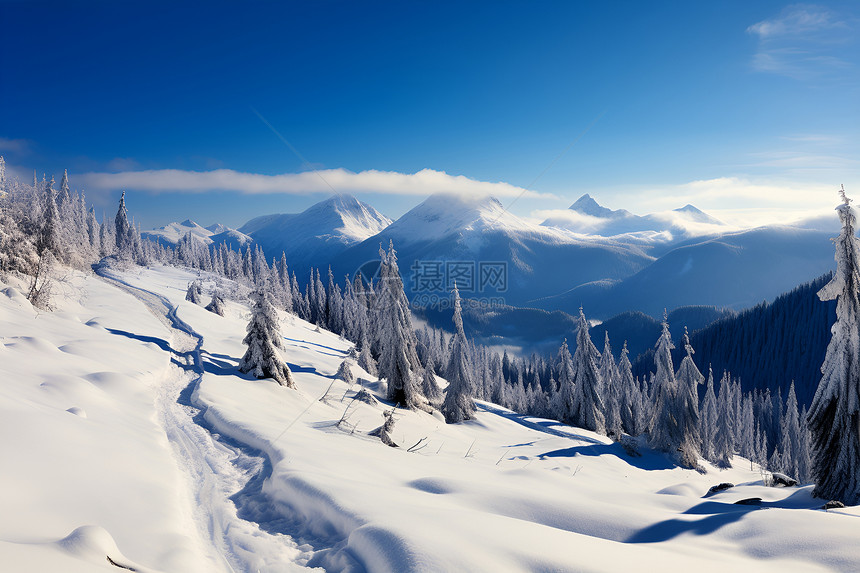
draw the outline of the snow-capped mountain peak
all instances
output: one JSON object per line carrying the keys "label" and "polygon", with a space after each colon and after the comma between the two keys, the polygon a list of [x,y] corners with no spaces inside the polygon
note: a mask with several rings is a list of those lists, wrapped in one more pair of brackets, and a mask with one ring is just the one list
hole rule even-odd
{"label": "snow-capped mountain peak", "polygon": [[688,204],[683,207],[675,209],[672,211],[681,214],[686,218],[694,222],[715,225],[726,225],[723,222],[711,216],[690,204]]}
{"label": "snow-capped mountain peak", "polygon": [[619,218],[632,215],[624,209],[614,210],[601,206],[593,197],[588,194],[584,194],[575,202],[569,208],[569,209],[588,216],[602,218]]}

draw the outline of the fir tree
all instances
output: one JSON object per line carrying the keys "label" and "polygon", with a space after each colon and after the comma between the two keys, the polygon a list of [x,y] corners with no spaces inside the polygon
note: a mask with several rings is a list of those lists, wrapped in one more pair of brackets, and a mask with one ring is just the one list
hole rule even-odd
{"label": "fir tree", "polygon": [[380,248],[380,292],[375,309],[380,349],[380,356],[378,364],[379,376],[386,379],[388,400],[412,409],[421,407],[426,401],[421,393],[416,374],[420,368],[416,349],[417,342],[411,322],[409,304],[404,292],[402,280],[400,276],[393,243],[390,243],[388,254]]}
{"label": "fir tree", "polygon": [[600,393],[600,377],[597,363],[600,357],[599,353],[592,342],[588,332],[589,326],[581,307],[577,335],[577,346],[573,358],[573,373],[574,393],[572,417],[574,425],[599,433],[605,433],[604,403]]}
{"label": "fir tree", "polygon": [[675,452],[679,448],[682,441],[682,432],[676,407],[676,398],[678,391],[671,356],[671,351],[674,347],[671,340],[667,318],[664,311],[664,319],[662,325],[662,333],[656,345],[655,357],[656,373],[652,385],[654,393],[654,408],[649,426],[650,440],[651,446],[662,451]]}
{"label": "fir tree", "polygon": [[474,418],[476,408],[472,397],[474,393],[474,384],[471,373],[471,366],[463,326],[459,293],[455,285],[453,290],[454,304],[453,320],[455,328],[450,359],[447,370],[446,376],[449,383],[441,409],[447,423],[457,423]]}
{"label": "fir tree", "polygon": [[676,378],[675,414],[681,439],[679,446],[681,462],[685,466],[694,468],[698,466],[699,449],[701,440],[699,430],[698,386],[704,382],[704,378],[696,366],[692,358],[694,351],[690,343],[686,327],[685,326],[684,337],[684,348],[687,354],[682,360]]}
{"label": "fir tree", "polygon": [[604,349],[600,358],[599,368],[601,384],[601,392],[604,399],[606,410],[605,414],[607,435],[619,438],[622,433],[621,400],[619,394],[619,385],[617,369],[612,353],[608,331],[605,331]]}
{"label": "fir tree", "polygon": [[277,349],[282,347],[281,336],[279,330],[279,319],[275,308],[272,303],[270,294],[266,288],[262,286],[253,293],[254,303],[251,318],[247,327],[247,334],[242,341],[248,348],[239,365],[239,370],[244,373],[250,373],[258,378],[274,378],[280,385],[295,388],[290,370],[279,354]]}
{"label": "fir tree", "polygon": [[355,384],[356,380],[354,375],[351,369],[351,361],[348,359],[344,359],[341,363],[337,372],[335,378],[343,381],[350,387]]}
{"label": "fir tree", "polygon": [[441,405],[443,396],[442,392],[437,383],[434,371],[434,362],[432,357],[429,357],[425,366],[422,381],[422,391],[425,397],[427,398],[431,405],[437,406]]}
{"label": "fir tree", "polygon": [[115,241],[117,252],[121,257],[127,257],[131,255],[132,246],[131,231],[131,227],[128,218],[127,209],[125,203],[125,191],[122,191],[118,209],[115,219]]}
{"label": "fir tree", "polygon": [[623,429],[630,435],[639,435],[643,430],[641,422],[642,418],[641,398],[638,384],[632,375],[632,367],[629,358],[629,352],[625,341],[620,354],[618,369],[618,391],[620,395],[620,412]]}
{"label": "fir tree", "polygon": [[717,405],[717,421],[714,439],[714,448],[713,463],[720,467],[726,468],[730,467],[734,451],[735,440],[731,409],[731,385],[729,375],[725,372],[721,380]]}
{"label": "fir tree", "polygon": [[210,303],[204,308],[207,310],[220,316],[225,316],[226,312],[226,306],[223,297],[218,291],[213,293]]}
{"label": "fir tree", "polygon": [[842,225],[841,233],[835,240],[837,269],[833,279],[817,294],[822,301],[837,299],[836,320],[824,362],[821,367],[822,377],[810,408],[809,419],[814,456],[813,469],[816,485],[813,494],[818,497],[838,500],[848,505],[856,505],[860,500],[860,334],[860,253],[855,231],[856,217],[843,188],[841,195],[843,202],[837,209]]}
{"label": "fir tree", "polygon": [[574,388],[574,377],[573,360],[569,351],[566,338],[558,351],[558,387],[551,399],[551,406],[555,416],[558,420],[569,424],[573,423],[575,393]]}
{"label": "fir tree", "polygon": [[709,461],[714,461],[714,441],[717,422],[717,402],[714,390],[714,385],[713,370],[709,366],[709,372],[707,382],[707,388],[702,402],[700,422],[700,434],[702,441],[702,450],[703,457]]}

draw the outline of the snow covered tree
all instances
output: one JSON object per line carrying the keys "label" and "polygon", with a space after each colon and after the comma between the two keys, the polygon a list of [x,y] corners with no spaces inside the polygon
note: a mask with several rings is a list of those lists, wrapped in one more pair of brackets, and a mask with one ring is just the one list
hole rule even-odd
{"label": "snow covered tree", "polygon": [[671,351],[674,347],[672,342],[666,315],[664,311],[664,319],[662,323],[662,333],[656,345],[655,354],[656,371],[652,385],[654,393],[654,408],[649,426],[650,442],[655,449],[674,453],[680,447],[683,435],[679,422],[679,415],[676,398],[678,391],[671,356]]}
{"label": "snow covered tree", "polygon": [[692,358],[694,351],[690,343],[686,327],[685,326],[684,337],[684,346],[686,354],[682,361],[676,376],[676,389],[675,404],[676,418],[681,438],[679,445],[681,464],[695,469],[698,465],[699,450],[701,441],[699,429],[698,385],[704,383],[704,378],[696,366]]}
{"label": "snow covered tree", "polygon": [[557,391],[553,386],[550,391],[554,392],[551,398],[551,407],[554,415],[558,420],[569,424],[573,424],[575,393],[573,361],[565,338],[559,350],[557,359],[558,365],[558,386]]}
{"label": "snow covered tree", "polygon": [[223,317],[226,313],[226,309],[225,302],[222,295],[217,291],[213,293],[212,298],[210,302],[205,308],[205,309],[218,315]]}
{"label": "snow covered tree", "polygon": [[425,365],[422,381],[422,391],[425,397],[427,398],[431,405],[437,406],[441,405],[443,394],[437,383],[434,371],[434,362],[432,357],[430,357]]}
{"label": "snow covered tree", "polygon": [[725,372],[721,380],[717,405],[717,420],[714,438],[714,450],[712,462],[719,467],[726,468],[730,467],[735,447],[734,425],[732,419],[731,396],[732,392],[729,374]]}
{"label": "snow covered tree", "polygon": [[60,254],[63,242],[62,235],[62,226],[55,198],[55,194],[53,189],[54,179],[52,178],[45,186],[45,194],[41,229],[37,246],[37,250],[40,257],[46,249],[52,252],[55,256]]}
{"label": "snow covered tree", "polygon": [[632,374],[632,368],[629,357],[626,340],[621,351],[617,370],[618,376],[618,390],[620,397],[620,411],[623,430],[632,435],[638,435],[644,430],[641,423],[643,419],[639,386]]}
{"label": "snow covered tree", "polygon": [[573,373],[574,393],[572,417],[574,425],[599,433],[605,433],[604,403],[600,391],[600,378],[598,364],[600,355],[592,342],[588,332],[589,326],[582,308],[580,308],[577,336],[577,345],[573,358]]}
{"label": "snow covered tree", "polygon": [[372,376],[377,376],[378,372],[376,363],[370,351],[370,345],[365,337],[360,342],[361,350],[357,362],[359,366]]}
{"label": "snow covered tree", "polygon": [[242,342],[248,347],[239,364],[239,370],[244,373],[250,373],[258,378],[274,378],[280,385],[295,388],[290,370],[277,351],[282,347],[281,336],[279,329],[279,319],[267,288],[261,286],[253,294],[254,303],[251,318],[247,327],[247,334]]}
{"label": "snow covered tree", "polygon": [[198,305],[202,304],[203,300],[202,298],[203,294],[202,289],[202,285],[199,280],[193,280],[188,286],[186,293],[185,300],[193,303]]}
{"label": "snow covered tree", "polygon": [[375,303],[376,326],[379,340],[380,352],[378,364],[379,376],[386,379],[388,400],[412,409],[421,407],[426,401],[421,392],[416,373],[421,369],[416,349],[417,341],[411,322],[409,304],[406,298],[393,244],[390,242],[388,254],[384,252],[380,246],[380,291]]}
{"label": "snow covered tree", "polygon": [[813,494],[818,497],[838,500],[848,505],[860,504],[860,256],[858,240],[855,236],[856,217],[843,188],[840,192],[843,202],[837,209],[842,225],[841,233],[835,240],[837,268],[832,280],[819,291],[818,296],[823,301],[837,299],[836,322],[831,329],[832,335],[821,370],[822,376],[808,414],[814,454],[813,473],[816,484]]}
{"label": "snow covered tree", "polygon": [[123,191],[121,197],[115,221],[115,241],[117,252],[121,257],[127,257],[131,256],[132,246],[131,227],[128,218],[128,214],[125,202],[125,191]]}
{"label": "snow covered tree", "polygon": [[617,369],[611,348],[608,331],[605,331],[604,349],[600,357],[599,368],[601,383],[601,391],[605,405],[605,419],[607,435],[620,438],[622,431],[621,404],[620,392]]}
{"label": "snow covered tree", "polygon": [[714,390],[714,385],[713,370],[709,366],[709,371],[705,395],[702,401],[700,421],[700,434],[702,442],[702,450],[703,457],[709,461],[714,461],[714,440],[717,423],[717,402]]}
{"label": "snow covered tree", "polygon": [[474,382],[472,378],[470,359],[463,326],[460,296],[455,284],[453,291],[454,305],[453,323],[455,327],[450,358],[446,374],[449,384],[440,410],[448,423],[457,423],[474,418],[476,407],[472,397],[474,393]]}
{"label": "snow covered tree", "polygon": [[337,372],[335,378],[343,381],[350,387],[356,383],[355,377],[351,369],[351,361],[348,359],[344,359],[341,363]]}

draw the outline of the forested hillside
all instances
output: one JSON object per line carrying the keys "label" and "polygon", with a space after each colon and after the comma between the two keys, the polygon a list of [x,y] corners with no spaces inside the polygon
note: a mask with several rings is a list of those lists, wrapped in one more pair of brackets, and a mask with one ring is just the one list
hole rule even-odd
{"label": "forested hillside", "polygon": [[[727,370],[740,379],[743,390],[768,389],[774,392],[779,388],[785,396],[792,379],[795,383],[798,401],[802,405],[809,405],[821,376],[820,369],[830,337],[830,328],[835,320],[835,301],[821,302],[816,294],[833,276],[829,273],[778,297],[770,304],[763,303],[733,316],[718,321],[706,328],[691,334],[691,343],[696,352],[694,358],[700,369],[706,371],[710,363],[717,377]],[[653,349],[639,356],[632,366],[636,375],[642,376],[654,369]],[[675,348],[673,352],[673,360],[681,360],[684,348]]]}

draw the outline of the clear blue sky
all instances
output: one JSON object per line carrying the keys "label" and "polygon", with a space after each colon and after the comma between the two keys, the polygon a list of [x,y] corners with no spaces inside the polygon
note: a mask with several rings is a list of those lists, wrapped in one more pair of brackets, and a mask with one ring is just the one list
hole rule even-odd
{"label": "clear blue sky", "polygon": [[[252,193],[247,189],[205,191],[206,181],[177,192],[152,183],[145,170],[208,171],[227,168],[247,175],[237,187],[260,176],[339,168],[354,172],[377,170],[413,174],[425,168],[488,182],[502,182],[552,197],[522,197],[513,208],[520,214],[565,207],[585,191],[611,206],[643,211],[660,209],[687,195],[705,209],[743,209],[745,192],[766,206],[783,202],[796,211],[834,203],[832,194],[822,202],[819,190],[841,184],[860,186],[860,69],[860,8],[855,1],[797,5],[783,2],[484,2],[311,2],[306,3],[0,2],[0,152],[17,173],[60,173],[68,167],[74,188],[87,185],[90,197],[112,208],[117,192],[102,174],[128,172],[129,205],[145,228],[192,216],[203,224],[219,221],[235,227],[259,213],[297,211],[325,197],[331,190],[291,183],[284,192]],[[373,193],[364,186],[354,193],[394,217],[421,200],[421,191]],[[254,108],[306,159],[306,164],[263,123]]]}

